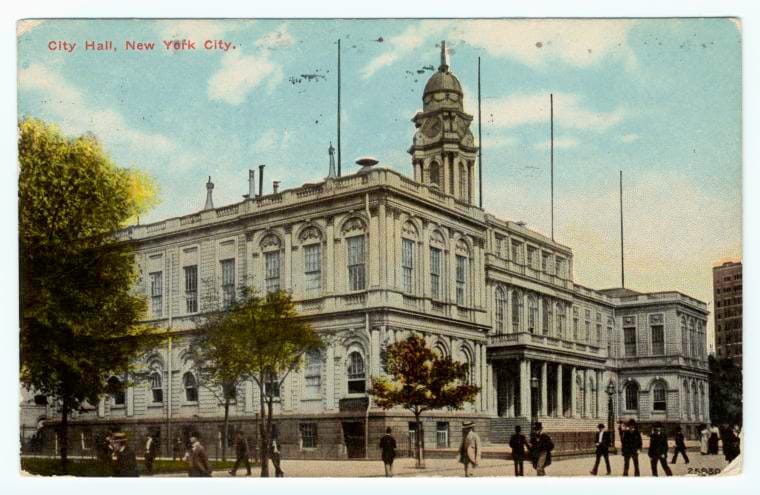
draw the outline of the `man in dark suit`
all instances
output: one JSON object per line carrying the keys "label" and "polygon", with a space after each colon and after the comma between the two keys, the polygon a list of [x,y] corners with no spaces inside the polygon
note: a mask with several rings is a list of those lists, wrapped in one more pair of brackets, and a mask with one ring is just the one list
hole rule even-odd
{"label": "man in dark suit", "polygon": [[518,424],[515,428],[515,433],[510,437],[509,444],[512,450],[512,458],[514,462],[515,476],[524,476],[523,466],[527,442],[526,436],[521,433],[521,428]]}
{"label": "man in dark suit", "polygon": [[553,442],[549,435],[544,432],[542,426],[542,422],[537,422],[534,427],[534,431],[531,437],[530,446],[530,450],[532,454],[533,464],[537,476],[545,476],[545,468],[549,466],[552,461],[551,452],[554,447]]}
{"label": "man in dark suit", "polygon": [[658,476],[658,463],[660,464],[665,472],[666,476],[672,476],[672,472],[667,463],[667,457],[668,449],[667,436],[663,430],[661,423],[657,422],[653,425],[653,430],[650,436],[648,454],[650,458],[652,476]]}
{"label": "man in dark suit", "polygon": [[245,465],[247,472],[247,476],[251,476],[251,468],[249,458],[249,446],[247,441],[242,432],[243,431],[237,430],[235,437],[235,441],[236,461],[233,468],[228,472],[232,476],[236,476],[236,473],[239,467],[243,464]]}
{"label": "man in dark suit", "polygon": [[606,465],[607,475],[611,475],[611,468],[609,458],[609,449],[611,445],[611,436],[609,431],[606,431],[604,424],[600,423],[598,426],[598,432],[596,438],[596,459],[593,468],[590,473],[595,476],[598,471],[598,467],[601,459],[603,457]]}
{"label": "man in dark suit", "polygon": [[686,464],[689,464],[689,460],[688,456],[686,452],[685,440],[684,435],[680,426],[676,428],[674,454],[672,459],[671,464],[675,464],[679,453],[683,456]]}
{"label": "man in dark suit", "polygon": [[158,445],[157,440],[150,433],[146,435],[146,440],[144,458],[144,462],[146,473],[152,474],[153,463],[157,454],[158,449]]}
{"label": "man in dark suit", "polygon": [[631,460],[633,461],[634,469],[634,476],[639,477],[640,473],[638,456],[638,452],[642,447],[642,438],[634,419],[630,419],[625,427],[622,431],[621,439],[622,449],[622,453],[624,457],[624,469],[623,476],[628,476],[629,466]]}
{"label": "man in dark suit", "polygon": [[190,438],[191,446],[190,451],[185,454],[185,459],[188,463],[188,475],[191,477],[208,477],[212,476],[212,469],[205,449],[202,444],[201,445],[198,433],[193,433]]}
{"label": "man in dark suit", "polygon": [[138,477],[138,471],[136,457],[134,452],[127,442],[126,434],[122,433],[113,433],[112,440],[114,446],[113,451],[112,460],[113,476],[118,477]]}
{"label": "man in dark suit", "polygon": [[396,442],[394,438],[391,434],[392,430],[391,427],[387,427],[385,435],[380,439],[379,446],[381,451],[381,455],[384,465],[386,477],[393,477],[393,464],[396,454]]}

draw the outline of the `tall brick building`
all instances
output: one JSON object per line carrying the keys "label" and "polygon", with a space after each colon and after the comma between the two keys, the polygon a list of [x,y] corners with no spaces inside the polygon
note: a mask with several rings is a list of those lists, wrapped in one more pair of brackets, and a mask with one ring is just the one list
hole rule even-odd
{"label": "tall brick building", "polygon": [[716,353],[719,358],[731,358],[737,366],[742,367],[742,262],[727,262],[713,268],[715,344],[716,344]]}
{"label": "tall brick building", "polygon": [[[386,426],[392,426],[403,445],[414,436],[413,419],[406,411],[377,409],[365,393],[371,376],[382,373],[381,358],[384,347],[415,332],[439,352],[469,365],[469,379],[482,389],[474,402],[461,411],[437,411],[424,415],[426,447],[455,447],[461,438],[461,421],[474,420],[484,441],[504,444],[516,423],[526,428],[534,417],[557,435],[584,433],[592,447],[596,424],[607,420],[610,401],[617,417],[636,418],[645,425],[658,421],[693,432],[697,424],[709,420],[708,379],[705,348],[706,304],[676,291],[641,293],[627,289],[596,290],[574,283],[573,250],[519,223],[498,218],[476,206],[477,148],[470,126],[473,117],[464,111],[462,87],[443,56],[439,67],[424,87],[422,111],[412,118],[416,128],[411,145],[411,177],[362,159],[358,172],[336,178],[333,166],[324,181],[265,194],[250,182],[245,200],[215,209],[210,181],[204,210],[150,224],[133,226],[119,233],[120,238],[135,245],[140,276],[136,289],[149,298],[149,323],[166,330],[169,340],[137,363],[151,378],[78,413],[72,421],[73,444],[91,449],[93,435],[109,426],[125,429],[133,439],[149,431],[161,436],[162,448],[193,430],[200,430],[213,455],[220,438],[222,410],[214,395],[199,384],[185,353],[196,315],[208,310],[203,301],[234,298],[235,287],[245,284],[263,292],[281,289],[291,291],[301,313],[318,332],[331,337],[325,352],[308,355],[302,368],[285,379],[275,410],[284,457],[296,458],[378,457],[377,440]],[[254,436],[259,391],[251,382],[241,385],[231,413],[234,428]],[[55,412],[49,409],[46,424],[55,426]]]}

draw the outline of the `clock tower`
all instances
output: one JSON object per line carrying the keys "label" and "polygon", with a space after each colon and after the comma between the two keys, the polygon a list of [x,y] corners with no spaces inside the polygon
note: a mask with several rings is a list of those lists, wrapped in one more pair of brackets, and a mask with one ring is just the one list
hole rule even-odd
{"label": "clock tower", "polygon": [[415,180],[439,189],[469,204],[473,204],[474,181],[477,151],[470,126],[473,116],[463,111],[463,94],[460,82],[449,70],[445,45],[445,41],[441,41],[441,64],[425,85],[423,96],[423,111],[416,114],[413,118],[416,130],[409,152],[412,156]]}

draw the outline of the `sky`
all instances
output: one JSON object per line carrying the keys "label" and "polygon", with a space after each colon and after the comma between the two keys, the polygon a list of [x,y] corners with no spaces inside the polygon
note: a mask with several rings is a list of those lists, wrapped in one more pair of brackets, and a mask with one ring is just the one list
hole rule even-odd
{"label": "sky", "polygon": [[[215,206],[238,202],[247,190],[247,170],[266,163],[266,191],[271,190],[271,180],[280,180],[284,189],[319,180],[327,174],[329,144],[336,141],[337,39],[341,39],[342,113],[342,163],[344,175],[356,171],[355,158],[369,155],[401,173],[412,174],[408,150],[414,130],[411,118],[420,109],[423,86],[440,60],[439,42],[446,39],[451,69],[464,86],[466,111],[476,116],[473,129],[477,135],[477,60],[481,59],[484,208],[502,219],[525,221],[530,229],[550,234],[549,95],[554,94],[555,174],[555,240],[574,249],[574,281],[596,289],[620,286],[618,173],[623,170],[626,286],[641,291],[678,290],[712,304],[712,266],[720,260],[741,258],[741,27],[736,19],[687,19],[581,20],[230,20],[220,21],[106,20],[21,21],[18,25],[18,102],[20,117],[31,116],[58,124],[67,135],[94,132],[118,165],[140,168],[153,176],[161,189],[159,205],[140,220],[144,223],[202,210],[208,176],[213,177]],[[163,41],[195,40],[196,50],[166,50]],[[87,41],[112,41],[116,51],[85,51]],[[127,40],[156,43],[153,51],[125,51]],[[228,50],[204,50],[205,39],[230,43]],[[59,41],[78,44],[72,52],[49,49]]]}

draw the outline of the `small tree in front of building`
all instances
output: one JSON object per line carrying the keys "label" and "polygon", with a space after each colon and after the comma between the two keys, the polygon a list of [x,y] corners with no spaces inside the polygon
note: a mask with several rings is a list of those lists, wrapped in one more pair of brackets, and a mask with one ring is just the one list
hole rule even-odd
{"label": "small tree in front of building", "polygon": [[416,430],[415,447],[416,466],[420,468],[424,467],[424,458],[422,448],[422,432],[420,416],[427,411],[441,409],[462,409],[465,404],[473,402],[480,388],[469,383],[469,372],[467,364],[455,361],[447,356],[440,356],[429,347],[420,335],[413,335],[408,338],[390,345],[386,350],[387,376],[372,377],[372,384],[369,393],[380,408],[387,409],[400,406],[410,411],[415,417]]}

